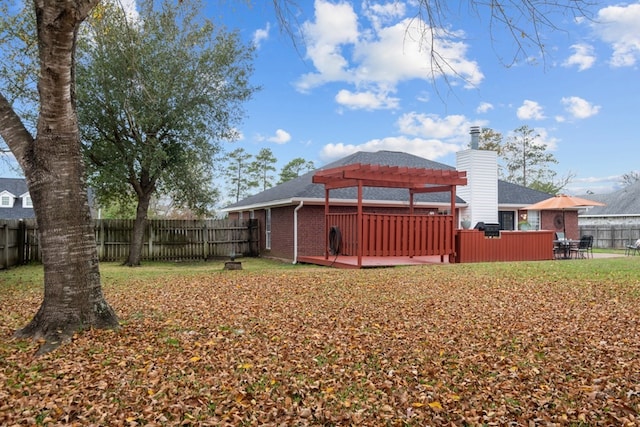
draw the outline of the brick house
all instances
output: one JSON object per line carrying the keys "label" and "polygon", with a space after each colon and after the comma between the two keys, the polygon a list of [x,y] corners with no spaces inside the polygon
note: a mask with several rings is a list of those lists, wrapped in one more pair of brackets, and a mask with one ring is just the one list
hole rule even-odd
{"label": "brick house", "polygon": [[[551,195],[497,179],[497,154],[488,151],[469,149],[458,153],[458,168],[405,153],[388,151],[368,152],[358,152],[326,165],[325,169],[358,163],[362,164],[430,169],[465,170],[469,181],[467,186],[459,187],[456,196],[456,219],[468,219],[473,225],[478,222],[499,223],[502,230],[516,230],[521,219],[526,218],[532,229],[540,229],[546,217],[536,212],[527,212],[521,208],[547,198]],[[325,234],[324,211],[325,193],[323,184],[313,184],[312,179],[316,171],[312,171],[290,181],[283,183],[230,205],[223,209],[232,218],[254,218],[259,220],[262,238],[260,250],[262,255],[295,261],[300,256],[311,256],[323,254],[325,250]],[[365,187],[363,191],[363,211],[370,213],[409,213],[408,189]],[[414,212],[434,215],[450,213],[450,193],[426,193],[416,195],[414,201]],[[357,202],[356,188],[331,189],[331,213],[352,212]]]}

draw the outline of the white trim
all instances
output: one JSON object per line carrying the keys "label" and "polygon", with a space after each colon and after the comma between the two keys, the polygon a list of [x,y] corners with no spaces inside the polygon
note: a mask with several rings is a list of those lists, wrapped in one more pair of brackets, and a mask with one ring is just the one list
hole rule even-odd
{"label": "white trim", "polygon": [[22,202],[22,207],[25,208],[33,208],[33,205],[32,200],[29,193],[28,192],[21,195],[20,198]]}
{"label": "white trim", "polygon": [[298,248],[298,211],[303,207],[304,201],[300,201],[300,203],[294,210],[294,233],[293,237],[294,249],[294,253],[293,264],[297,264]]}
{"label": "white trim", "polygon": [[[0,192],[0,208],[13,208],[15,201],[16,196],[5,189],[4,191]],[[6,197],[8,202],[7,204],[3,203],[3,198],[5,198]]]}
{"label": "white trim", "polygon": [[600,218],[619,217],[640,217],[640,214],[611,214],[591,215],[580,215],[579,213],[578,217],[587,219],[588,218]]}
{"label": "white trim", "polygon": [[[284,199],[273,201],[248,205],[220,209],[220,212],[235,212],[271,208],[292,205],[296,205],[302,202],[308,205],[324,205],[325,201],[324,198],[292,198],[290,199]],[[401,207],[409,205],[409,201],[372,200],[371,200],[363,200],[363,205],[367,205]],[[339,205],[357,205],[357,199],[340,199],[330,198],[329,202],[332,206]],[[429,202],[418,202],[414,201],[414,207],[451,207],[448,202],[433,203]],[[467,203],[456,203],[456,208],[461,207],[466,207]]]}
{"label": "white trim", "polygon": [[272,226],[271,221],[272,221],[271,212],[271,208],[266,208],[265,211],[265,249],[267,250],[271,250],[271,240],[272,236],[271,231]]}

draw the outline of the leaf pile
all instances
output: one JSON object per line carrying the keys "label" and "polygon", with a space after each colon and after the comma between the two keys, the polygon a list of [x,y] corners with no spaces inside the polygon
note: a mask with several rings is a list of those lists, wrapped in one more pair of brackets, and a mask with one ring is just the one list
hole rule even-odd
{"label": "leaf pile", "polygon": [[39,308],[40,293],[2,290],[0,364],[0,425],[284,425],[499,426],[640,425],[640,285],[638,276],[599,276],[594,269],[588,277],[571,277],[557,270],[560,263],[500,264],[488,271],[463,265],[361,270],[307,269],[255,272],[214,271],[197,277],[169,277],[105,285],[105,295],[121,317],[122,329],[115,331],[84,331],[52,354],[34,359],[36,344],[9,338]]}

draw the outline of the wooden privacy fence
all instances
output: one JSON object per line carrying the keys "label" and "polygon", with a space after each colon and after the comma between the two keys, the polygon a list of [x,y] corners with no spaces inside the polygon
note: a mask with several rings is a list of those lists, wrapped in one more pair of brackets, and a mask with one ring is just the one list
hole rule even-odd
{"label": "wooden privacy fence", "polygon": [[[142,260],[198,260],[222,257],[228,257],[232,254],[248,256],[257,256],[259,252],[259,237],[257,220],[148,220],[146,225],[142,255]],[[100,220],[95,226],[99,257],[101,261],[118,261],[125,260],[128,255],[129,245],[133,228],[134,220]]]}
{"label": "wooden privacy fence", "polygon": [[[221,257],[228,257],[232,254],[247,256],[259,256],[259,222],[253,218],[248,220],[148,220],[145,229],[142,256],[142,261],[179,260],[203,260]],[[2,220],[0,224],[0,268],[6,268],[10,266],[40,260],[36,223],[32,220],[22,221]],[[125,261],[128,255],[134,220],[94,220],[97,249],[100,261]]]}
{"label": "wooden privacy fence", "polygon": [[30,261],[34,254],[38,258],[37,249],[37,239],[35,227],[35,220],[0,220],[0,269],[5,269],[11,266],[23,264]]}
{"label": "wooden privacy fence", "polygon": [[584,225],[579,227],[580,231],[580,235],[590,235],[594,236],[593,246],[597,248],[606,248],[617,249],[624,248],[630,243],[634,242],[640,238],[640,225],[637,224],[633,225],[611,224],[613,225]]}

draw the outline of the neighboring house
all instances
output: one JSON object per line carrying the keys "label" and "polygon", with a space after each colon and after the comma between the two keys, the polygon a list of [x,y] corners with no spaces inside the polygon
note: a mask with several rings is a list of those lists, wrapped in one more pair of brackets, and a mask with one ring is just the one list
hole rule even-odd
{"label": "neighboring house", "polygon": [[28,219],[35,218],[32,202],[25,179],[15,178],[0,178],[0,219]]}
{"label": "neighboring house", "polygon": [[[500,223],[502,230],[517,230],[519,220],[526,218],[533,229],[540,229],[540,219],[537,212],[528,213],[521,208],[550,197],[548,194],[497,179],[497,161],[495,152],[479,150],[466,150],[458,153],[457,168],[406,153],[389,151],[367,152],[358,152],[326,165],[321,169],[327,169],[352,164],[365,164],[429,169],[462,170],[467,171],[468,185],[458,187],[456,199],[457,216],[459,220],[468,219],[473,225],[480,221],[488,223]],[[259,220],[264,239],[261,245],[261,254],[295,261],[298,256],[313,256],[323,254],[325,242],[324,217],[325,190],[323,185],[311,183],[315,170],[301,176],[230,205],[223,209],[232,218],[255,218]],[[363,210],[373,213],[408,213],[409,190],[404,189],[365,187],[363,191]],[[414,210],[428,214],[450,213],[450,193],[426,193],[414,195]],[[352,211],[357,202],[357,191],[354,187],[330,190],[331,212]]]}
{"label": "neighboring house", "polygon": [[584,197],[605,204],[605,206],[596,206],[586,209],[579,214],[579,222],[580,226],[587,225],[640,225],[640,180],[620,190],[606,194],[591,194]]}
{"label": "neighboring house", "polygon": [[582,234],[591,234],[595,236],[594,247],[623,248],[627,244],[640,238],[640,180],[620,190],[606,194],[590,194],[584,197],[606,204],[603,206],[595,206],[584,210],[579,213],[578,220]]}

